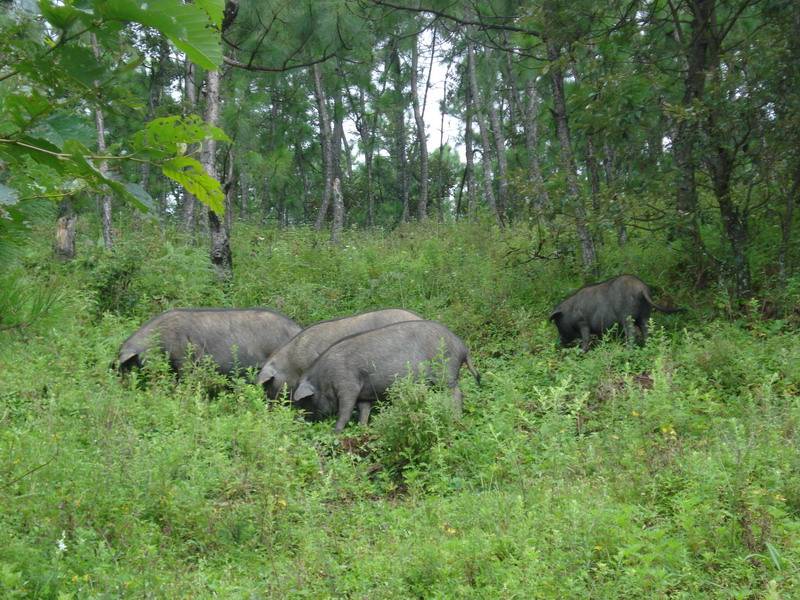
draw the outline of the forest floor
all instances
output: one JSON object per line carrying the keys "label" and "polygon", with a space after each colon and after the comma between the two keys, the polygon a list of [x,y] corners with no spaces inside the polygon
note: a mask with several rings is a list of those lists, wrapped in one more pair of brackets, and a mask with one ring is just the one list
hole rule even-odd
{"label": "forest floor", "polygon": [[[681,272],[679,258],[650,240],[602,251],[604,273],[636,273],[651,285],[657,300],[690,308],[684,315],[655,315],[648,345],[630,348],[611,335],[590,350],[558,349],[548,310],[582,282],[575,265],[559,260],[525,260],[529,233],[523,228],[502,235],[481,225],[406,226],[392,232],[347,232],[339,248],[303,228],[285,231],[238,225],[234,237],[235,278],[227,287],[215,283],[204,248],[145,223],[141,229],[119,237],[114,255],[105,254],[84,231],[77,261],[56,264],[44,234],[0,285],[2,307],[32,321],[0,335],[0,597],[65,598],[121,597],[562,598],[800,598],[800,318],[800,279],[792,280],[776,314],[765,316],[756,300],[743,311],[732,311],[723,290],[711,282],[698,291]],[[173,306],[268,306],[304,324],[374,308],[401,306],[445,323],[466,341],[484,378],[480,387],[463,371],[465,417],[453,420],[446,393],[401,381],[365,430],[351,423],[340,437],[332,433],[333,421],[309,424],[285,404],[267,408],[260,390],[243,379],[227,385],[202,367],[177,382],[158,360],[126,382],[109,369],[120,343],[147,318]]]}

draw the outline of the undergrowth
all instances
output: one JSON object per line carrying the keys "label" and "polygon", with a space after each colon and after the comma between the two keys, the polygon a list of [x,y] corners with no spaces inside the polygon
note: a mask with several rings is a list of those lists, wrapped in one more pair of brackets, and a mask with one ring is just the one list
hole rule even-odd
{"label": "undergrowth", "polygon": [[[87,244],[73,263],[53,263],[47,242],[31,248],[0,294],[2,306],[20,306],[15,314],[2,313],[0,357],[0,596],[56,598],[130,597],[565,598],[787,598],[800,596],[800,349],[797,278],[768,298],[779,308],[765,316],[761,298],[746,312],[730,313],[713,285],[701,290],[681,281],[678,259],[641,239],[624,250],[603,248],[606,275],[633,271],[652,285],[656,297],[691,309],[685,315],[655,315],[648,346],[629,348],[612,336],[596,343],[588,354],[555,347],[556,334],[545,318],[554,304],[583,281],[560,261],[512,261],[532,235],[524,228],[501,234],[480,224],[405,226],[393,232],[347,232],[340,248],[304,228],[281,231],[236,225],[233,286],[216,285],[203,246],[147,223],[121,238],[113,255]],[[203,365],[177,380],[162,361],[150,361],[144,371],[122,380],[107,368],[122,340],[145,319],[172,306],[271,306],[304,323],[388,305],[408,308],[446,324],[465,340],[484,379],[480,387],[463,371],[464,418],[454,419],[449,393],[406,380],[397,385],[365,429],[351,423],[340,437],[332,433],[332,422],[309,423],[282,402],[268,404],[246,378],[224,382]]]}

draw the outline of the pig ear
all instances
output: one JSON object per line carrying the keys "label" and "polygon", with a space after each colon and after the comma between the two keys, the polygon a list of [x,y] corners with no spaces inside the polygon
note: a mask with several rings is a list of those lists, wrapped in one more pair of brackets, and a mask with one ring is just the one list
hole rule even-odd
{"label": "pig ear", "polygon": [[310,382],[306,381],[302,381],[295,390],[293,394],[293,400],[297,401],[301,400],[305,398],[312,397],[316,391],[314,387]]}
{"label": "pig ear", "polygon": [[559,316],[563,314],[561,310],[555,310],[549,315],[548,320],[552,321],[556,321],[559,317]]}
{"label": "pig ear", "polygon": [[276,372],[275,367],[267,363],[264,366],[259,373],[256,383],[259,385],[263,385],[267,383],[276,376]]}
{"label": "pig ear", "polygon": [[125,351],[120,353],[118,360],[118,366],[121,370],[126,367],[128,362],[133,360],[137,358],[138,353],[133,351]]}

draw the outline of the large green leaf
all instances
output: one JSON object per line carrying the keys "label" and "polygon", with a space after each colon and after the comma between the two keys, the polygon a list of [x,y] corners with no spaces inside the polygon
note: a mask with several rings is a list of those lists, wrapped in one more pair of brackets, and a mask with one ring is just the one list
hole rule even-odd
{"label": "large green leaf", "polygon": [[218,141],[231,142],[230,138],[218,127],[208,125],[198,115],[190,115],[186,116],[173,116],[154,119],[147,124],[144,130],[137,133],[133,139],[134,148],[137,152],[156,157],[160,156],[164,157],[182,153],[182,149],[189,144],[201,143],[205,139],[210,138]]}
{"label": "large green leaf", "polygon": [[207,174],[199,161],[187,156],[180,156],[165,162],[162,166],[163,174],[181,184],[200,201],[206,205],[219,215],[224,214],[224,196],[219,182]]}
{"label": "large green leaf", "polygon": [[117,196],[129,202],[141,210],[148,211],[152,206],[152,201],[142,201],[146,193],[143,189],[137,189],[135,194],[129,185],[106,176],[87,158],[91,154],[85,146],[76,140],[67,140],[64,145],[64,151],[72,159],[69,166],[75,175],[93,184],[110,188]]}
{"label": "large green leaf", "polygon": [[218,0],[212,1],[208,0],[197,4],[185,4],[180,0],[97,0],[96,11],[105,19],[132,21],[158,30],[170,39],[175,46],[184,51],[190,60],[205,69],[215,70],[222,62],[222,53],[218,23],[222,20],[222,2]]}
{"label": "large green leaf", "polygon": [[48,116],[32,129],[31,133],[43,138],[58,146],[62,146],[67,139],[75,139],[87,146],[93,146],[96,141],[96,129],[87,122],[87,117],[75,114],[57,112]]}

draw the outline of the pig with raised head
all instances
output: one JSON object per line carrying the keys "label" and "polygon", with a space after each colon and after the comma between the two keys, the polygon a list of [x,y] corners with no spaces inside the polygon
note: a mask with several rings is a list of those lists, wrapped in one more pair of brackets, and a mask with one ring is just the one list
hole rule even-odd
{"label": "pig with raised head", "polygon": [[324,321],[311,325],[300,332],[272,355],[262,368],[257,378],[257,383],[264,386],[266,397],[276,399],[285,387],[290,392],[294,389],[304,371],[309,368],[322,353],[335,343],[348,336],[398,322],[423,319],[418,314],[404,309],[392,308],[362,313],[352,316]]}
{"label": "pig with raised head", "polygon": [[266,309],[253,308],[245,309],[224,309],[197,308],[169,310],[153,318],[123,342],[119,352],[118,361],[119,369],[124,372],[136,366],[140,367],[145,356],[150,349],[159,348],[166,354],[173,369],[178,372],[182,370],[187,360],[198,360],[208,355],[221,373],[228,374],[251,367],[260,367],[270,355],[302,329],[298,324],[282,314]]}
{"label": "pig with raised head", "polygon": [[367,423],[372,403],[383,396],[397,378],[410,373],[431,383],[437,383],[441,373],[435,361],[442,355],[445,361],[445,384],[452,389],[455,412],[459,417],[462,410],[462,394],[458,385],[459,370],[464,363],[479,383],[480,377],[462,340],[442,324],[432,321],[405,321],[348,337],[335,344],[320,356],[302,377],[293,394],[293,402],[316,418],[323,418],[334,414],[338,415],[335,427],[336,432],[341,432],[351,417],[354,409],[358,404],[360,425]]}
{"label": "pig with raised head", "polygon": [[548,317],[558,328],[561,344],[566,347],[580,337],[582,350],[588,351],[590,334],[601,336],[616,323],[621,327],[629,344],[635,340],[635,325],[641,332],[641,343],[645,344],[648,334],[647,323],[653,308],[665,313],[683,312],[684,308],[669,308],[660,306],[652,300],[648,286],[640,279],[632,275],[620,275],[604,282],[587,285],[575,292],[556,306]]}

